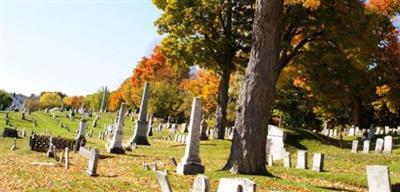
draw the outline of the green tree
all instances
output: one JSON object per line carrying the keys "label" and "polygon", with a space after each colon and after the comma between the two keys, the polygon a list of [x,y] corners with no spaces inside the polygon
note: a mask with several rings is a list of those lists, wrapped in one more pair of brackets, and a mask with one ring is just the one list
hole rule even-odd
{"label": "green tree", "polygon": [[169,60],[176,60],[172,63],[180,63],[182,59],[187,66],[196,65],[216,71],[220,76],[216,113],[218,134],[218,139],[223,139],[226,122],[227,107],[229,99],[228,94],[230,77],[237,67],[244,66],[247,62],[251,41],[251,28],[254,0],[244,1],[232,0],[184,1],[153,0],[153,3],[163,12],[160,18],[155,22],[160,33],[168,35],[162,40],[162,50]]}
{"label": "green tree", "polygon": [[4,110],[5,109],[10,105],[11,105],[12,101],[12,99],[11,95],[7,92],[3,90],[0,89],[0,110]]}

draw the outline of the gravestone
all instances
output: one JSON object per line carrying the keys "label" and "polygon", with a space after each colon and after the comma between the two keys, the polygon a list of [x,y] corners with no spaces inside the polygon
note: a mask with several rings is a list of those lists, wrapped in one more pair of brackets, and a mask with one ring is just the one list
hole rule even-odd
{"label": "gravestone", "polygon": [[286,136],[286,135],[282,129],[273,125],[268,125],[268,132],[266,146],[266,152],[267,158],[269,154],[271,154],[273,158],[273,160],[278,160],[283,159],[283,157],[286,152],[285,148],[284,147],[284,140]]}
{"label": "gravestone", "polygon": [[194,181],[192,189],[192,192],[210,192],[210,183],[208,177],[203,175],[198,175]]}
{"label": "gravestone", "polygon": [[65,156],[65,169],[69,169],[69,149],[67,146],[65,149],[65,154],[64,152]]}
{"label": "gravestone", "polygon": [[363,153],[369,153],[370,149],[370,140],[364,140],[363,145]]}
{"label": "gravestone", "polygon": [[89,176],[97,176],[97,167],[99,156],[99,152],[96,148],[91,150],[87,149],[84,147],[80,147],[79,152],[79,154],[88,159],[88,166],[86,172]]}
{"label": "gravestone", "polygon": [[152,113],[149,117],[148,126],[147,131],[148,129],[147,135],[149,136],[153,136],[153,115]]}
{"label": "gravestone", "polygon": [[371,166],[367,166],[367,172],[368,184],[369,192],[391,192],[391,184],[390,180],[389,169],[387,166],[373,165]]}
{"label": "gravestone", "polygon": [[378,138],[376,141],[375,150],[375,152],[380,153],[382,152],[383,148],[384,140],[382,138]]}
{"label": "gravestone", "polygon": [[171,127],[169,130],[169,132],[174,134],[178,131],[177,130],[176,124],[172,124],[170,125]]}
{"label": "gravestone", "polygon": [[283,160],[284,167],[286,168],[290,168],[291,166],[291,155],[288,151],[287,153],[285,153]]}
{"label": "gravestone", "polygon": [[168,176],[166,172],[159,171],[155,172],[157,173],[157,177],[161,190],[161,192],[172,192],[172,189],[169,181]]}
{"label": "gravestone", "polygon": [[81,119],[80,122],[78,132],[76,139],[79,140],[81,138],[85,138],[85,131],[87,123],[87,120],[85,119]]}
{"label": "gravestone", "polygon": [[103,91],[102,99],[100,109],[99,111],[102,112],[106,112],[107,98],[107,93],[108,91],[106,86]]}
{"label": "gravestone", "polygon": [[358,147],[358,140],[353,140],[352,143],[352,148],[351,152],[353,153],[357,153]]}
{"label": "gravestone", "polygon": [[204,116],[204,114],[201,122],[201,129],[200,127],[201,131],[200,140],[209,140],[207,135],[207,131],[208,125]]}
{"label": "gravestone", "polygon": [[48,150],[46,154],[48,156],[46,157],[53,158],[55,157],[55,147],[50,140],[50,145]]}
{"label": "gravestone", "polygon": [[319,172],[323,171],[324,161],[324,154],[318,153],[314,153],[313,160],[313,165],[312,170],[315,171]]}
{"label": "gravestone", "polygon": [[303,150],[298,150],[297,153],[297,163],[296,168],[299,169],[307,169],[307,151]]}
{"label": "gravestone", "polygon": [[110,153],[121,154],[125,154],[125,149],[124,151],[122,144],[123,136],[123,132],[124,116],[125,118],[124,114],[126,111],[126,107],[125,103],[122,103],[119,110],[117,124],[116,122],[115,127],[113,137],[111,141],[107,146],[107,151]]}
{"label": "gravestone", "polygon": [[202,114],[202,105],[201,101],[199,97],[195,97],[193,100],[191,113],[189,127],[189,132],[188,136],[184,155],[177,167],[177,173],[181,175],[191,174],[204,173],[204,169],[205,169],[203,165],[201,165],[201,161],[199,155],[200,133],[200,125]]}
{"label": "gravestone", "polygon": [[268,166],[273,166],[273,155],[272,154],[268,154],[267,157],[267,162]]}
{"label": "gravestone", "polygon": [[97,119],[94,119],[92,123],[92,127],[95,128],[97,127]]}
{"label": "gravestone", "polygon": [[138,119],[136,123],[136,128],[134,134],[130,140],[130,143],[135,143],[138,145],[150,145],[150,144],[147,137],[147,129],[148,123],[146,118],[147,116],[147,112],[148,102],[150,94],[150,83],[146,82],[144,87],[140,110]]}
{"label": "gravestone", "polygon": [[219,183],[217,192],[256,192],[256,183],[246,178],[221,178]]}
{"label": "gravestone", "polygon": [[386,153],[392,153],[392,136],[385,136],[384,139],[384,147],[383,152]]}

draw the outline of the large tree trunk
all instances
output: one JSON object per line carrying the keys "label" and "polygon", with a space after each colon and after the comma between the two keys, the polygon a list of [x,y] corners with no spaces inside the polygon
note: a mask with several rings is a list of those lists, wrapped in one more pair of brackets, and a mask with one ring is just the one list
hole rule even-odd
{"label": "large tree trunk", "polygon": [[229,96],[228,95],[229,87],[230,75],[232,71],[228,69],[224,70],[223,70],[220,81],[219,86],[218,98],[216,114],[216,128],[218,131],[218,139],[224,139],[226,123],[227,122],[226,118],[227,112],[227,108]]}
{"label": "large tree trunk", "polygon": [[357,97],[352,99],[352,122],[354,126],[359,127],[360,127],[361,113],[361,99],[360,99]]}
{"label": "large tree trunk", "polygon": [[275,89],[275,84],[281,69],[278,64],[281,35],[281,23],[283,12],[283,0],[257,0],[253,28],[253,43],[249,63],[246,69],[245,77],[239,97],[234,130],[234,136],[228,161],[223,170],[231,170],[232,172],[244,174],[268,174],[265,166],[266,162],[266,154],[265,150],[268,120],[270,120],[273,97]]}

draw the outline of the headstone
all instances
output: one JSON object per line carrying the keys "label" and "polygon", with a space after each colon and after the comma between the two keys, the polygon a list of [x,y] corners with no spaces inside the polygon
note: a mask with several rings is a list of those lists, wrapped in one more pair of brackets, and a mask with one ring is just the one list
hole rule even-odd
{"label": "headstone", "polygon": [[157,173],[157,177],[161,190],[161,192],[172,192],[172,189],[169,181],[168,176],[166,172],[159,171],[155,172]]}
{"label": "headstone", "polygon": [[202,114],[202,105],[201,101],[199,97],[195,97],[193,100],[189,128],[189,132],[184,155],[177,167],[177,173],[181,175],[192,174],[204,173],[204,169],[205,169],[203,165],[201,165],[201,161],[199,155],[200,133],[200,125]]}
{"label": "headstone", "polygon": [[52,143],[51,141],[50,144],[50,145],[48,150],[46,154],[48,156],[46,157],[53,158],[55,157],[55,147]]}
{"label": "headstone", "polygon": [[307,151],[303,150],[298,150],[297,153],[297,163],[296,168],[299,169],[307,169]]}
{"label": "headstone", "polygon": [[150,144],[147,137],[147,129],[148,123],[146,118],[147,116],[147,112],[148,102],[150,94],[150,83],[146,82],[144,87],[140,110],[138,119],[136,123],[136,129],[134,133],[134,134],[130,140],[130,144],[134,142],[138,145],[150,145]]}
{"label": "headstone", "polygon": [[385,136],[384,139],[384,147],[383,152],[386,153],[392,153],[392,136]]}
{"label": "headstone", "polygon": [[352,148],[351,152],[353,153],[357,153],[358,147],[358,140],[353,140],[352,143]]}
{"label": "headstone", "polygon": [[107,87],[105,87],[103,91],[103,94],[100,108],[100,112],[106,112],[107,98]]}
{"label": "headstone", "polygon": [[148,129],[147,135],[149,136],[153,136],[153,115],[152,113],[149,117],[148,126],[147,131]]}
{"label": "headstone", "polygon": [[314,153],[313,160],[313,165],[312,170],[315,171],[319,172],[323,171],[324,159],[324,154],[318,153]]}
{"label": "headstone", "polygon": [[378,138],[376,141],[375,150],[375,152],[380,153],[382,152],[383,148],[384,140],[382,138]]}
{"label": "headstone", "polygon": [[204,116],[204,114],[201,122],[201,129],[200,127],[201,131],[200,140],[209,140],[207,135],[207,131],[208,125]]}
{"label": "headstone", "polygon": [[268,132],[266,146],[266,154],[272,154],[273,160],[278,160],[283,159],[283,157],[286,152],[285,148],[284,147],[284,140],[286,135],[282,129],[273,125],[268,125]]}
{"label": "headstone", "polygon": [[371,166],[367,166],[367,172],[368,184],[369,192],[391,192],[391,184],[390,180],[389,169],[387,166],[373,165]]}
{"label": "headstone", "polygon": [[80,122],[78,132],[76,139],[78,140],[80,138],[84,138],[85,136],[85,131],[87,123],[87,120],[85,119],[81,119]]}
{"label": "headstone", "polygon": [[125,152],[122,145],[123,135],[123,130],[124,118],[125,116],[124,115],[126,111],[126,107],[125,103],[122,103],[120,107],[119,113],[118,116],[118,120],[115,126],[113,137],[110,143],[108,144],[107,149],[108,152],[118,154],[124,154]]}
{"label": "headstone", "polygon": [[389,134],[390,128],[389,126],[385,126],[384,129],[384,134]]}
{"label": "headstone", "polygon": [[367,138],[368,140],[372,140],[374,138],[376,130],[376,127],[372,124],[369,129],[368,135]]}
{"label": "headstone", "polygon": [[217,192],[256,192],[256,183],[246,178],[221,178],[219,183]]}
{"label": "headstone", "polygon": [[170,129],[169,132],[174,134],[175,132],[176,134],[177,130],[176,124],[172,124]]}
{"label": "headstone", "polygon": [[290,168],[291,166],[291,154],[288,152],[287,152],[284,157],[283,162],[285,168]]}
{"label": "headstone", "polygon": [[15,136],[14,141],[14,142],[11,148],[11,151],[15,151],[17,147],[17,143],[16,145],[17,141],[16,143],[17,138]]}
{"label": "headstone", "polygon": [[272,154],[268,154],[267,156],[267,160],[268,166],[273,166],[273,155]]}
{"label": "headstone", "polygon": [[210,192],[210,183],[208,177],[203,175],[198,175],[194,181],[193,188],[192,187],[192,192]]}
{"label": "headstone", "polygon": [[65,148],[65,154],[64,152],[65,156],[65,169],[69,169],[69,148],[67,148],[69,147]]}
{"label": "headstone", "polygon": [[97,127],[97,119],[94,119],[92,123],[92,127],[94,128]]}
{"label": "headstone", "polygon": [[99,154],[98,149],[93,149],[91,152],[91,154],[89,158],[88,168],[87,169],[86,173],[90,176],[97,176],[97,167],[99,156]]}
{"label": "headstone", "polygon": [[370,149],[370,140],[364,140],[363,145],[363,153],[369,153]]}

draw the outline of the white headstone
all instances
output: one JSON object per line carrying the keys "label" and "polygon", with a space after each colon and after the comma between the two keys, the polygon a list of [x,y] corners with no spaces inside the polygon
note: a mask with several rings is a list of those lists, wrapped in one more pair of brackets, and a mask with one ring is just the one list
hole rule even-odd
{"label": "white headstone", "polygon": [[297,163],[296,168],[299,169],[307,169],[307,151],[303,150],[298,150],[297,153]]}
{"label": "white headstone", "polygon": [[268,125],[268,132],[266,146],[266,152],[267,158],[269,154],[271,154],[273,158],[273,160],[278,160],[283,159],[283,157],[286,152],[285,148],[284,147],[284,140],[286,135],[282,129],[273,125]]}
{"label": "white headstone", "polygon": [[312,170],[315,171],[319,172],[323,171],[324,159],[324,154],[318,153],[314,153],[313,160],[313,165]]}
{"label": "white headstone", "polygon": [[172,192],[172,189],[169,181],[168,176],[166,172],[158,171],[157,172],[156,171],[157,175],[157,176],[161,190],[161,192]]}
{"label": "white headstone", "polygon": [[87,120],[85,119],[81,119],[83,120],[80,120],[79,128],[78,130],[78,134],[76,139],[78,139],[82,137],[85,137],[85,131],[87,123]]}
{"label": "white headstone", "polygon": [[205,169],[203,165],[201,165],[201,161],[199,156],[200,134],[200,126],[202,114],[202,105],[201,101],[199,97],[195,97],[193,100],[191,114],[190,118],[188,138],[187,137],[186,144],[185,153],[183,157],[177,167],[177,173],[181,175],[192,174],[204,173],[204,169]]}
{"label": "white headstone", "polygon": [[363,153],[369,153],[370,149],[370,140],[364,140],[363,145]]}
{"label": "white headstone", "polygon": [[148,102],[150,94],[150,83],[146,82],[144,87],[140,110],[138,119],[136,123],[136,128],[134,134],[130,140],[130,143],[135,143],[138,145],[150,145],[150,144],[147,137],[148,130],[147,113]]}
{"label": "white headstone", "polygon": [[217,192],[256,192],[256,183],[246,178],[221,178],[219,183]]}
{"label": "white headstone", "polygon": [[126,108],[125,103],[122,103],[119,110],[117,123],[115,124],[115,128],[112,140],[111,141],[107,147],[107,151],[111,153],[122,154],[126,153],[125,152],[122,145],[123,139],[123,135],[124,115],[126,111]]}
{"label": "white headstone", "polygon": [[371,166],[367,166],[367,172],[368,184],[369,192],[391,192],[391,185],[390,181],[389,168],[386,166],[373,165]]}
{"label": "white headstone", "polygon": [[358,140],[353,140],[352,143],[352,148],[351,152],[353,153],[357,153],[358,149]]}
{"label": "white headstone", "polygon": [[392,153],[392,136],[385,136],[384,139],[384,148],[383,152],[386,153]]}
{"label": "white headstone", "polygon": [[283,161],[284,167],[289,168],[291,167],[291,154],[288,152],[287,152],[284,157]]}
{"label": "white headstone", "polygon": [[383,149],[384,140],[382,138],[378,138],[376,141],[375,150],[375,152],[381,153]]}
{"label": "white headstone", "polygon": [[209,192],[210,190],[210,183],[208,177],[203,175],[198,175],[194,181],[193,185],[192,192]]}

